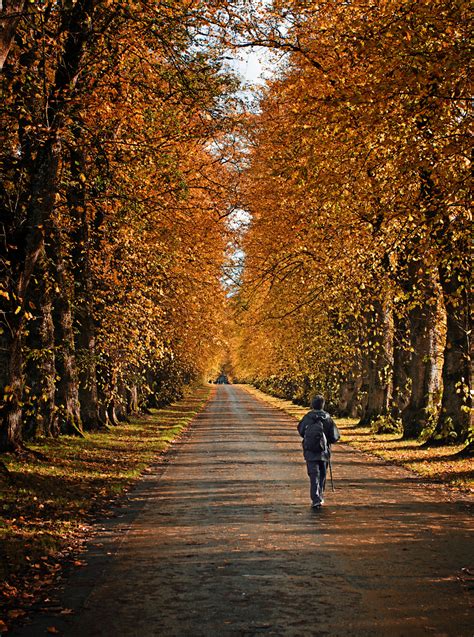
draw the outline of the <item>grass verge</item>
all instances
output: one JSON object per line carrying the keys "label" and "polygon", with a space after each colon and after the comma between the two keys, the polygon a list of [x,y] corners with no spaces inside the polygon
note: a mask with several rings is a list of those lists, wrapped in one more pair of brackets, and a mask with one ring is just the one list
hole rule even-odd
{"label": "grass verge", "polygon": [[[369,427],[358,427],[356,419],[340,418],[335,420],[341,433],[341,439],[356,449],[365,451],[392,463],[403,466],[429,481],[443,484],[451,488],[467,492],[474,493],[474,469],[472,459],[455,457],[457,453],[462,449],[464,445],[421,448],[421,442],[402,440],[399,434],[374,434]],[[249,385],[243,385],[245,389],[253,395],[299,419],[307,412],[308,408],[298,406],[290,401],[271,396]]]}
{"label": "grass verge", "polygon": [[55,440],[41,439],[28,447],[41,455],[19,456],[7,454],[1,456],[10,473],[9,480],[0,475],[0,632],[7,632],[10,623],[26,615],[27,609],[43,603],[44,593],[57,581],[66,565],[82,566],[77,556],[88,535],[93,521],[110,511],[111,506],[180,435],[193,419],[203,408],[211,392],[211,386],[203,386],[196,389],[181,401],[113,428],[106,433],[88,434],[85,439],[67,436]]}

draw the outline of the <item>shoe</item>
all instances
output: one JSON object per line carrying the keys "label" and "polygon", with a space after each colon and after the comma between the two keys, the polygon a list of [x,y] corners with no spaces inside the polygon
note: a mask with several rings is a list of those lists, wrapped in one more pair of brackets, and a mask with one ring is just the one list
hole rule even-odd
{"label": "shoe", "polygon": [[313,502],[312,504],[312,508],[321,508],[322,502]]}

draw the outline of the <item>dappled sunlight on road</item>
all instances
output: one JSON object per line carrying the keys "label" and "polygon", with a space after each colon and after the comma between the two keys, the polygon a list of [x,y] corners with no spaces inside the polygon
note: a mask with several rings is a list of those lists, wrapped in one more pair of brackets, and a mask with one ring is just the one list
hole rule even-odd
{"label": "dappled sunlight on road", "polygon": [[471,522],[465,505],[441,501],[442,491],[426,485],[402,468],[386,466],[379,460],[338,444],[333,457],[335,492],[328,485],[325,506],[316,513],[309,505],[309,486],[294,419],[258,401],[238,387],[223,385],[197,418],[189,436],[179,445],[169,463],[149,474],[129,497],[128,510],[135,510],[118,551],[88,598],[85,610],[67,632],[70,637],[102,635],[246,636],[259,634],[292,636],[315,635],[342,636],[471,635],[466,594],[458,578],[463,567],[469,566],[468,550]]}

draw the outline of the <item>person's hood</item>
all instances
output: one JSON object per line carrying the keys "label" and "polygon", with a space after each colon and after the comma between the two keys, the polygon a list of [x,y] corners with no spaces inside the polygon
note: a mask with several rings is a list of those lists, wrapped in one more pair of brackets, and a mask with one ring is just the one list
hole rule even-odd
{"label": "person's hood", "polygon": [[312,413],[315,418],[324,418],[324,419],[328,418],[328,413],[323,410],[319,409],[320,410],[312,410]]}

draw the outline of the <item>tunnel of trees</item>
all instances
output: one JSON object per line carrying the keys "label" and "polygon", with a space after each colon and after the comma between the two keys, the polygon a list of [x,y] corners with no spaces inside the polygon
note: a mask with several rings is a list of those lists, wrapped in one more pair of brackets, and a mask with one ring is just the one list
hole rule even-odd
{"label": "tunnel of trees", "polygon": [[[408,438],[424,437],[429,444],[463,442],[472,453],[470,269],[471,87],[468,3],[460,0],[339,2],[237,2],[76,0],[71,2],[18,0],[2,3],[0,61],[2,68],[2,167],[0,245],[0,451],[20,450],[29,438],[101,430],[128,416],[178,398],[184,386],[215,369],[222,358],[234,376],[275,394],[306,403],[314,391],[324,392],[332,409],[383,431],[398,429]],[[252,46],[269,51],[277,61],[272,78],[259,91],[259,108],[249,108],[226,61],[230,52]],[[234,210],[248,211],[249,223],[226,223]],[[234,282],[230,287],[223,271],[231,272]]]}

